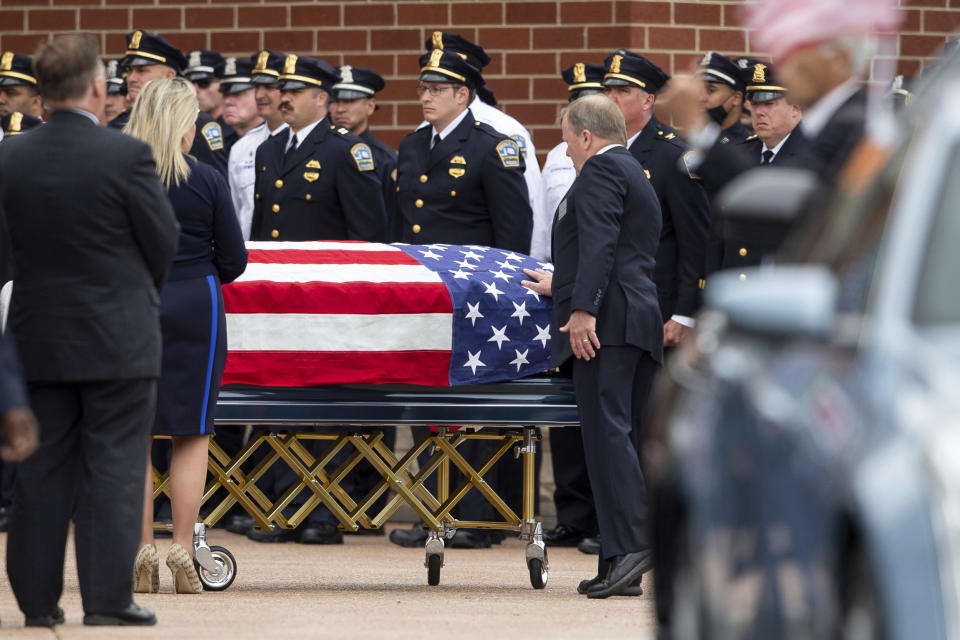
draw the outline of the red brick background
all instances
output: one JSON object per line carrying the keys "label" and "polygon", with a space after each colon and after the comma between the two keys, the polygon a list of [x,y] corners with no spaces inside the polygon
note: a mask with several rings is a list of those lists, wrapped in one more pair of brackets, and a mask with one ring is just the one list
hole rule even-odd
{"label": "red brick background", "polygon": [[[530,128],[541,157],[559,140],[557,116],[566,94],[558,70],[579,61],[600,62],[612,50],[623,46],[644,54],[670,72],[684,69],[710,49],[732,56],[752,52],[749,35],[737,25],[742,0],[646,0],[618,1],[598,0],[418,1],[384,2],[357,0],[307,2],[292,0],[0,0],[0,49],[32,54],[37,44],[54,34],[78,30],[91,31],[100,38],[105,57],[119,56],[124,50],[124,32],[139,28],[157,32],[185,50],[208,47],[227,55],[248,55],[263,47],[323,57],[331,63],[373,67],[388,80],[372,123],[375,133],[393,146],[422,119],[414,91],[417,60],[426,37],[435,29],[455,31],[483,45],[493,60],[484,73],[502,108]],[[898,38],[899,72],[915,74],[960,24],[960,0],[902,0],[905,22]]]}

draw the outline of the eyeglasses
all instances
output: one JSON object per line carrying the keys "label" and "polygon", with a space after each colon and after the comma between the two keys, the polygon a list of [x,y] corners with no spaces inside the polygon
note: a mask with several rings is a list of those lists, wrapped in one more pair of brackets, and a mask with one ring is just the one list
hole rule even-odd
{"label": "eyeglasses", "polygon": [[192,81],[194,85],[201,89],[206,89],[210,87],[212,83],[212,79],[201,79]]}
{"label": "eyeglasses", "polygon": [[455,87],[455,85],[446,84],[438,85],[432,85],[418,84],[416,90],[418,97],[422,97],[424,93],[428,92],[432,97],[436,97],[442,94],[446,89]]}

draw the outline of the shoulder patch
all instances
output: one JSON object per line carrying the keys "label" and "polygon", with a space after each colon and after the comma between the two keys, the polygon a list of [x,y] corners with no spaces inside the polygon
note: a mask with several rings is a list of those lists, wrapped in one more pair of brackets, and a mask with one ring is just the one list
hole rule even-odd
{"label": "shoulder patch", "polygon": [[518,145],[521,153],[525,160],[527,159],[527,145],[524,136],[518,134],[516,135],[510,136]]}
{"label": "shoulder patch", "polygon": [[223,150],[224,146],[222,131],[220,126],[216,121],[212,121],[202,127],[201,132],[209,147],[213,151]]}
{"label": "shoulder patch", "polygon": [[375,166],[373,156],[370,147],[364,143],[357,143],[351,147],[350,152],[357,166],[358,170],[362,172],[374,170]]}
{"label": "shoulder patch", "polygon": [[517,143],[512,139],[506,139],[497,144],[496,150],[504,167],[509,168],[516,168],[520,166],[520,149]]}
{"label": "shoulder patch", "polygon": [[700,180],[701,178],[692,171],[689,166],[688,159],[691,155],[695,153],[693,149],[683,154],[681,158],[683,165],[690,179],[695,180]]}

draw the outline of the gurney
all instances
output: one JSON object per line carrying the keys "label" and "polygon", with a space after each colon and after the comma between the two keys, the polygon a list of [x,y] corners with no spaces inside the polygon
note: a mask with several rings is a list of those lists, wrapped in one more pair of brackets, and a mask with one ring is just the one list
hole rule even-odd
{"label": "gurney", "polygon": [[[407,505],[422,519],[429,536],[424,549],[428,585],[439,585],[446,541],[460,528],[516,532],[525,543],[524,560],[534,589],[546,586],[549,567],[542,526],[535,513],[535,457],[539,427],[573,426],[579,423],[571,380],[549,372],[549,302],[516,287],[522,268],[545,266],[527,257],[481,247],[383,245],[327,242],[319,243],[249,243],[252,265],[238,282],[224,287],[230,350],[215,419],[217,430],[252,427],[250,437],[240,451],[230,455],[212,438],[208,465],[211,479],[206,488],[199,527],[215,525],[235,504],[244,508],[258,528],[295,528],[317,507],[327,507],[345,531],[381,527],[401,506]],[[511,455],[522,459],[522,506],[518,515],[484,479],[501,459]],[[384,431],[400,425],[427,425],[434,428],[399,459],[383,442]],[[479,491],[500,519],[485,521],[458,521],[451,512],[470,490]],[[340,484],[362,460],[374,468],[382,480],[364,496],[351,496]],[[297,480],[273,500],[258,484],[275,464],[290,468]],[[343,318],[360,307],[382,306],[385,299],[404,307],[406,287],[412,287],[428,309],[375,309],[345,322]],[[489,455],[474,467],[457,450],[468,439],[491,443]],[[223,588],[217,576],[226,575],[221,564],[201,579],[207,588]],[[455,253],[460,260],[449,269],[431,262]],[[386,345],[383,355],[363,351],[372,339]],[[307,491],[308,499],[291,514],[290,504],[299,493]],[[326,445],[319,454],[312,455],[304,443],[320,440]],[[158,473],[155,496],[167,489],[168,478]],[[366,328],[363,336],[339,335],[355,325]],[[377,282],[356,285],[357,272]],[[464,481],[451,482],[454,468],[463,473]],[[483,317],[494,336],[470,333],[484,330]],[[425,452],[428,461],[415,470],[416,459]],[[381,509],[373,507],[383,495],[391,495]],[[307,256],[324,263],[305,266]],[[514,299],[500,297],[513,286]],[[296,332],[296,344],[289,348],[290,332]],[[350,363],[339,370],[331,370],[338,361]],[[425,482],[435,476],[435,493]],[[446,323],[446,333],[431,329]],[[319,433],[315,427],[339,427]],[[339,453],[341,464],[329,465]],[[373,302],[359,293],[375,294]]]}

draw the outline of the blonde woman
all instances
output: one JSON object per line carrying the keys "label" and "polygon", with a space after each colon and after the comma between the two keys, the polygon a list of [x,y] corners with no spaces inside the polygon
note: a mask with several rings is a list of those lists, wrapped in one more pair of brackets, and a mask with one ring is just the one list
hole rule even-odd
{"label": "blonde woman", "polygon": [[[206,478],[208,444],[226,355],[226,328],[220,284],[235,280],[246,268],[247,254],[225,179],[213,168],[185,154],[193,142],[198,108],[195,90],[189,81],[179,78],[151,80],[139,93],[124,132],[148,143],[155,157],[157,170],[180,225],[178,252],[160,300],[160,316],[163,341],[162,369],[158,387],[156,420],[151,434],[172,436],[173,452],[170,468],[171,501],[173,518],[173,542],[166,559],[177,593],[199,593],[202,588],[193,563],[193,526],[196,522]],[[141,545],[135,564],[135,592],[158,592],[159,583],[159,560],[153,538],[153,467],[147,466]]]}

